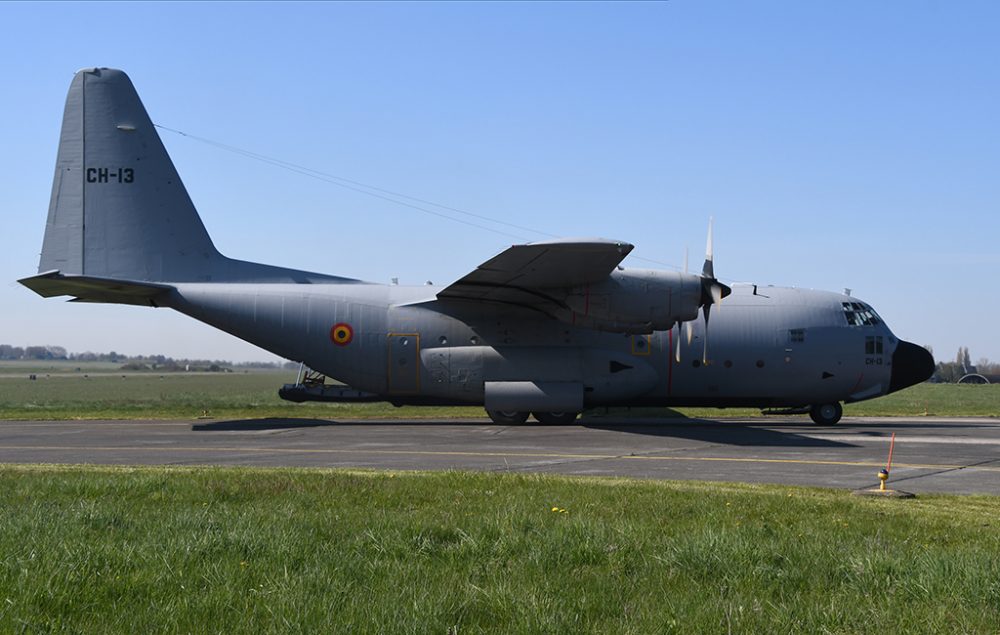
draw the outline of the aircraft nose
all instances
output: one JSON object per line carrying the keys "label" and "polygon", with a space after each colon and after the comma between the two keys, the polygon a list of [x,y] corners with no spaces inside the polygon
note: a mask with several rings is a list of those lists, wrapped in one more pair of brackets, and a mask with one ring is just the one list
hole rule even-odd
{"label": "aircraft nose", "polygon": [[924,347],[900,340],[892,356],[892,368],[888,393],[895,392],[930,379],[935,369],[935,363],[932,355]]}

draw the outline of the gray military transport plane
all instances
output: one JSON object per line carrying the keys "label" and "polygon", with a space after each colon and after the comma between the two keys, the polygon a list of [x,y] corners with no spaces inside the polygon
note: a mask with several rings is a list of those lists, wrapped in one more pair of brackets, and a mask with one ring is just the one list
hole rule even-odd
{"label": "gray military transport plane", "polygon": [[73,296],[73,301],[129,304],[172,308],[346,384],[286,386],[283,395],[294,400],[387,401],[395,404],[482,405],[496,423],[523,423],[530,413],[543,423],[571,423],[583,409],[605,406],[735,406],[808,413],[816,424],[834,424],[842,417],[842,404],[874,398],[926,380],[934,370],[933,358],[922,347],[897,339],[871,306],[848,295],[792,288],[724,285],[714,278],[710,226],[707,257],[701,274],[621,268],[633,245],[604,239],[564,239],[511,246],[450,285],[412,287],[381,284],[231,259],[216,250],[128,76],[120,70],[91,67],[75,74],[67,99],[38,274],[19,281],[44,297]]}

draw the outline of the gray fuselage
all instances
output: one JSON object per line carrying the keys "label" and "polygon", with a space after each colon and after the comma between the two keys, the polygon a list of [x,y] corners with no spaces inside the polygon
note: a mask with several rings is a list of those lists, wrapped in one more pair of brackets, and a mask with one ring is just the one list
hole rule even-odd
{"label": "gray fuselage", "polygon": [[[165,304],[281,356],[298,361],[356,389],[385,396],[396,404],[483,404],[485,381],[582,382],[586,407],[620,405],[684,405],[790,407],[835,401],[857,401],[889,392],[893,352],[899,343],[884,323],[849,325],[843,304],[859,300],[840,294],[802,289],[738,285],[711,318],[708,365],[702,363],[703,322],[695,319],[691,344],[682,328],[631,335],[574,327],[520,308],[437,300],[438,286],[409,287],[368,284],[178,284]],[[342,323],[354,332],[348,344],[338,344],[330,330]],[[675,358],[678,336],[681,340],[679,364]]]}

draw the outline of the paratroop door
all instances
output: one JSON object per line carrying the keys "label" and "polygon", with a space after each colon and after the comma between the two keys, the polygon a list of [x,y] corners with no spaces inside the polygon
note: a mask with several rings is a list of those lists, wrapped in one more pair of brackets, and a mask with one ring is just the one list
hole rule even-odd
{"label": "paratroop door", "polygon": [[388,390],[390,394],[414,394],[419,392],[419,373],[420,369],[419,334],[391,334],[387,335],[388,359]]}

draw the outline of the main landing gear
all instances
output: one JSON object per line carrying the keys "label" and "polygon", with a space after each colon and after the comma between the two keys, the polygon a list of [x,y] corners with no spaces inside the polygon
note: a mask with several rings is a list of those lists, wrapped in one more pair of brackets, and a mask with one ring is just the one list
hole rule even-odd
{"label": "main landing gear", "polygon": [[812,406],[809,411],[810,417],[815,424],[820,425],[833,425],[838,423],[842,417],[843,411],[842,405],[838,402],[827,404],[820,404]]}
{"label": "main landing gear", "polygon": [[523,424],[527,419],[530,413],[526,412],[491,410],[487,410],[487,414],[494,423],[505,425],[512,425]]}
{"label": "main landing gear", "polygon": [[573,412],[532,412],[533,417],[541,423],[549,425],[563,425],[573,423],[576,419],[579,413]]}
{"label": "main landing gear", "polygon": [[[549,425],[562,425],[569,424],[575,421],[579,413],[573,412],[530,412],[538,422]],[[488,410],[487,413],[493,422],[502,425],[512,425],[523,424],[529,416],[529,412]]]}

